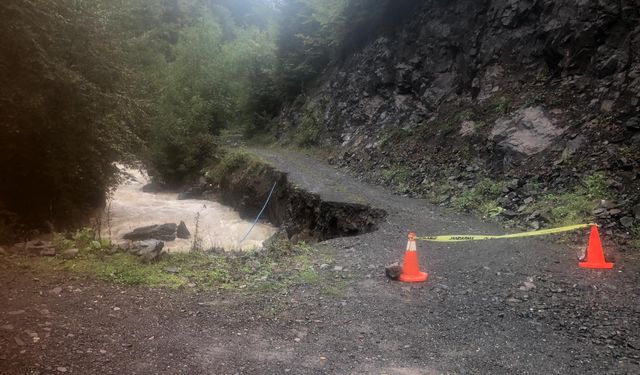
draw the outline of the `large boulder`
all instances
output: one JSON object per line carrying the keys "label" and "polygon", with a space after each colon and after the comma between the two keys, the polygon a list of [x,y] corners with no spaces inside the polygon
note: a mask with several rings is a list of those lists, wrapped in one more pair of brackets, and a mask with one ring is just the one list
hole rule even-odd
{"label": "large boulder", "polygon": [[153,225],[137,228],[123,236],[124,239],[132,241],[141,241],[153,239],[165,241],[172,241],[176,239],[177,224],[173,223],[168,223],[164,224],[158,225]]}
{"label": "large boulder", "polygon": [[534,155],[546,150],[553,145],[555,139],[563,133],[563,129],[558,127],[553,119],[543,108],[538,106],[525,108],[518,111],[510,117],[497,120],[490,134],[490,139],[496,142],[498,154],[504,155],[504,164],[510,164],[528,156]]}
{"label": "large boulder", "polygon": [[129,247],[128,251],[133,254],[141,257],[143,261],[149,262],[157,259],[161,252],[164,246],[164,242],[156,240],[148,240],[144,241],[137,241],[132,243]]}

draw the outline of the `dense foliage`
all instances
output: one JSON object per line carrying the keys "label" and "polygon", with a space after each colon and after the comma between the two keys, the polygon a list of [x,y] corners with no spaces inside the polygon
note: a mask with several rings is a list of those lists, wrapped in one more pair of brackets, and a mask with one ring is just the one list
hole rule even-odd
{"label": "dense foliage", "polygon": [[73,224],[101,205],[108,190],[115,180],[114,161],[143,160],[156,182],[171,186],[180,186],[196,176],[217,156],[217,137],[225,128],[251,136],[267,128],[284,103],[308,89],[330,63],[338,61],[381,29],[382,15],[399,2],[363,0],[130,0],[11,0],[0,3],[0,30],[5,37],[0,40],[0,84],[3,88],[0,94],[0,168],[4,176],[0,188],[0,221],[16,221],[16,215],[29,224],[51,223],[57,225]]}
{"label": "dense foliage", "polygon": [[272,66],[275,58],[273,45],[274,31],[268,7],[261,1],[234,2],[230,1],[195,1],[185,2],[150,0],[140,0],[121,16],[120,24],[132,26],[120,28],[130,37],[130,55],[135,57],[135,66],[150,87],[153,95],[152,130],[148,139],[148,152],[143,155],[153,177],[160,183],[174,187],[197,175],[216,154],[216,137],[222,129],[249,127],[264,104],[256,102],[261,83],[268,79],[268,73],[263,72]]}
{"label": "dense foliage", "polygon": [[128,69],[124,53],[104,19],[106,8],[85,1],[63,0],[27,0],[0,2],[0,51],[0,88],[0,168],[3,182],[0,186],[0,220],[5,220],[11,211],[30,223],[56,222],[67,224],[83,216],[92,207],[99,205],[114,176],[112,161],[123,157],[139,143],[139,136],[144,126],[144,104],[136,99],[140,97],[135,75]]}

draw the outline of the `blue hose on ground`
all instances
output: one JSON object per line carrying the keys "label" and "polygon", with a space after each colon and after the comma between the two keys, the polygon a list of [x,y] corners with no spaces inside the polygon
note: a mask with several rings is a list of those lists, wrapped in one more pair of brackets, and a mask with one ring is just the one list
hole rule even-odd
{"label": "blue hose on ground", "polygon": [[256,225],[267,206],[269,202],[276,187],[277,182],[278,181],[274,182],[273,186],[261,210],[258,214],[252,225],[245,235],[244,236],[239,242],[240,243],[244,241],[249,235]]}

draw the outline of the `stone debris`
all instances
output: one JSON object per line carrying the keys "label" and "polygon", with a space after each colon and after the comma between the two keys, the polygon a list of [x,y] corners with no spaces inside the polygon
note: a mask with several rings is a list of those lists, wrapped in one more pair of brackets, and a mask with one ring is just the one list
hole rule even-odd
{"label": "stone debris", "polygon": [[155,240],[150,240],[132,242],[129,247],[128,251],[133,254],[141,257],[143,261],[149,262],[157,259],[162,251],[164,245],[164,241]]}
{"label": "stone debris", "polygon": [[146,226],[134,229],[132,232],[126,233],[123,237],[125,240],[136,241],[155,240],[166,241],[173,241],[176,239],[176,235],[178,224],[172,223],[160,224]]}
{"label": "stone debris", "polygon": [[399,278],[402,271],[402,268],[398,262],[389,265],[385,267],[385,272],[386,276],[393,280],[397,280]]}
{"label": "stone debris", "polygon": [[68,249],[62,252],[62,257],[66,259],[71,259],[75,257],[79,254],[79,249],[75,248],[70,248],[72,249]]}

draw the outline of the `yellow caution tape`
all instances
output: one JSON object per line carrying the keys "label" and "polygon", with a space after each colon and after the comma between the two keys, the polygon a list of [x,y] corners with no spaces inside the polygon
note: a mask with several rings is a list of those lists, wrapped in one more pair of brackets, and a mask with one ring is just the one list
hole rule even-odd
{"label": "yellow caution tape", "polygon": [[571,231],[590,227],[597,224],[578,224],[576,225],[565,226],[561,227],[520,233],[501,235],[449,235],[433,236],[417,237],[414,239],[419,240],[433,242],[456,242],[475,241],[495,239],[517,238],[537,236],[559,233]]}

